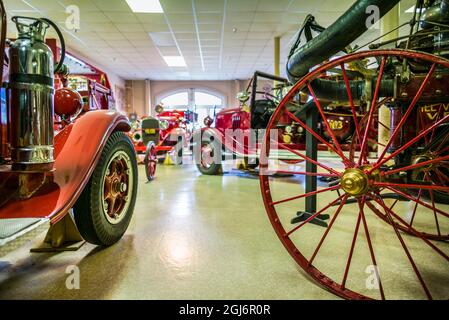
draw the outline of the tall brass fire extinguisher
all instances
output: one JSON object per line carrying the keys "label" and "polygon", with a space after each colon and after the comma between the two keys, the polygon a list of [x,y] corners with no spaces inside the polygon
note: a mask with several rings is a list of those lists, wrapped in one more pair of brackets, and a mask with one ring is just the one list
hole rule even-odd
{"label": "tall brass fire extinguisher", "polygon": [[[39,172],[52,170],[54,161],[54,133],[53,126],[54,110],[53,106],[54,84],[54,73],[61,69],[65,52],[65,46],[61,33],[53,23],[47,19],[40,19],[24,17],[13,17],[12,21],[16,24],[18,32],[18,38],[11,46],[9,50],[10,64],[9,62],[10,90],[11,129],[11,156],[13,164],[13,170]],[[61,44],[61,60],[55,69],[54,65],[53,52],[45,43],[46,30],[51,26],[55,27],[60,38]]]}

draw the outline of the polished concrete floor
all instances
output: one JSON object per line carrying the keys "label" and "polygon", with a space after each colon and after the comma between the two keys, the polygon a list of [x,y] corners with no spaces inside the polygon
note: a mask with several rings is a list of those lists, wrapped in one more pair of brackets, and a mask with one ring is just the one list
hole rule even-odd
{"label": "polished concrete floor", "polygon": [[[336,299],[336,297],[309,280],[290,257],[276,236],[268,220],[262,201],[257,177],[231,170],[222,176],[201,176],[193,165],[178,166],[158,166],[157,180],[146,184],[143,168],[140,167],[139,192],[133,220],[126,235],[118,244],[108,248],[100,248],[87,244],[76,252],[54,253],[28,253],[32,243],[0,259],[0,299]],[[398,256],[404,256],[395,240],[384,235],[384,230],[392,229],[383,222],[371,229],[376,254],[385,253],[389,273],[385,272],[384,284],[390,286],[389,297],[419,299],[425,298],[416,280],[408,276]],[[348,213],[334,229],[332,238],[317,261],[323,268],[341,279],[343,269],[341,264],[346,258],[354,227],[355,215]],[[443,262],[425,257],[429,250],[407,238],[407,242],[414,250],[414,257],[424,260],[426,280],[437,285],[434,292],[444,297],[449,290],[447,261]],[[286,181],[280,178],[278,189],[273,185],[273,194],[280,190],[284,197],[298,192],[298,181]],[[80,289],[69,290],[66,284],[74,265],[79,269]],[[298,242],[307,246],[316,239],[317,227],[312,225]],[[364,252],[359,283],[365,285],[367,277],[365,273],[369,255]],[[286,218],[291,219],[294,208],[287,208]],[[367,218],[369,223],[379,221],[372,215]],[[441,249],[448,253],[448,245],[442,245]],[[357,246],[356,253],[363,252]],[[334,199],[322,199],[328,202]]]}
{"label": "polished concrete floor", "polygon": [[[267,218],[260,195],[258,178],[231,172],[223,176],[211,177],[201,176],[191,164],[182,167],[170,166],[158,166],[158,179],[147,185],[142,166],[139,175],[139,193],[133,220],[124,238],[114,246],[107,248],[99,248],[86,243],[78,252],[52,253],[29,253],[30,244],[11,254],[0,258],[0,299],[334,299],[333,295],[320,288],[305,278],[300,272],[277,238]],[[80,290],[68,290],[65,283],[70,274],[65,273],[74,265],[80,270]]]}

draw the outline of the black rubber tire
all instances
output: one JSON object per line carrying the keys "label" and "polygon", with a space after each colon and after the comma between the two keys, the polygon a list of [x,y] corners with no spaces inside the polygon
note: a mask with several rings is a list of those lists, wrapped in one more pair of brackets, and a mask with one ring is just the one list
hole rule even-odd
{"label": "black rubber tire", "polygon": [[[104,246],[108,246],[112,245],[121,239],[128,227],[132,217],[137,196],[138,174],[137,161],[132,141],[124,132],[115,132],[109,138],[103,150],[99,161],[87,185],[73,208],[75,221],[78,229],[84,239],[88,242],[97,245]],[[133,188],[130,197],[130,203],[127,211],[122,213],[126,216],[118,224],[111,224],[106,218],[102,208],[102,190],[100,190],[103,180],[105,176],[108,164],[113,155],[121,151],[125,152],[129,157],[131,161],[130,175],[133,177]]]}
{"label": "black rubber tire", "polygon": [[[200,160],[198,164],[197,162],[197,167],[200,172],[204,175],[218,175],[222,174],[222,165],[220,164],[212,163],[209,168],[203,166]],[[203,141],[202,143],[202,147],[206,145],[211,145],[214,152],[218,152],[216,150],[220,151],[219,157],[221,158],[221,147],[216,144],[215,141]]]}
{"label": "black rubber tire", "polygon": [[182,165],[183,163],[183,139],[182,137],[178,137],[178,141],[174,151],[175,151],[174,155],[175,155],[174,159],[175,165]]}

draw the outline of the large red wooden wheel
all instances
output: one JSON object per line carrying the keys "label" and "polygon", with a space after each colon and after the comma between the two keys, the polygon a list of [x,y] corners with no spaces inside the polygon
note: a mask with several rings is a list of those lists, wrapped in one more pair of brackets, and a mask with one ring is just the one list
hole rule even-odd
{"label": "large red wooden wheel", "polygon": [[[445,127],[449,121],[449,101],[436,102],[432,99],[438,80],[448,86],[449,61],[429,54],[399,50],[380,50],[350,54],[321,66],[300,80],[283,100],[271,118],[262,147],[260,178],[262,195],[269,218],[279,238],[295,261],[314,281],[341,297],[348,299],[449,298],[449,235],[449,131]],[[340,74],[338,81],[346,86],[345,94],[339,101],[347,101],[347,108],[352,112],[356,130],[348,151],[338,141],[329,125],[324,106],[318,93],[315,80],[326,74]],[[385,80],[395,78],[407,61],[421,69],[411,69],[410,79],[420,79],[415,86],[407,86],[407,99],[403,99],[401,117],[389,131],[387,141],[372,141],[372,127],[391,127],[378,118],[379,108],[385,104],[392,105],[398,96],[394,94],[386,95]],[[320,153],[315,157],[281,142],[277,137],[287,118],[304,129],[316,143],[326,144],[333,153],[333,157]],[[294,115],[291,106],[300,93],[307,93],[315,103],[318,119],[323,121],[331,141],[323,139],[316,131]],[[372,97],[362,108],[362,99],[355,99],[352,79],[347,74],[358,65],[368,65],[372,76]],[[305,160],[298,164],[284,164],[276,157],[278,149]],[[430,122],[421,120],[420,107],[435,111]],[[279,171],[293,174],[293,178],[273,179],[272,174]],[[405,131],[412,132],[416,134],[404,136]],[[317,187],[310,188],[312,181]]]}

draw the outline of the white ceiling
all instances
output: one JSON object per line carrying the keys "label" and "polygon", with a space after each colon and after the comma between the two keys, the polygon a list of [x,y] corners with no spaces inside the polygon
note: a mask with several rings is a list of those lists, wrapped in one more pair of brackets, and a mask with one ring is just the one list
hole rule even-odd
{"label": "white ceiling", "polygon": [[[275,36],[282,36],[281,64],[285,65],[290,41],[308,13],[314,14],[320,24],[326,27],[338,18],[354,1],[348,0],[160,0],[165,13],[136,14],[132,12],[124,0],[4,0],[9,19],[12,15],[44,16],[58,23],[64,31],[68,47],[79,52],[100,66],[106,67],[124,79],[183,80],[214,80],[247,79],[256,70],[273,73],[273,45]],[[76,5],[80,8],[81,24],[78,32],[68,31],[65,25],[66,15],[65,10],[68,5]],[[182,54],[186,60],[187,68],[169,68],[160,55],[177,55]],[[153,33],[154,37],[172,46],[157,47],[148,33]],[[16,27],[9,22],[8,35],[14,38]],[[380,31],[372,30],[366,35],[365,39],[376,37]],[[407,9],[414,0],[405,0]]]}

